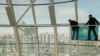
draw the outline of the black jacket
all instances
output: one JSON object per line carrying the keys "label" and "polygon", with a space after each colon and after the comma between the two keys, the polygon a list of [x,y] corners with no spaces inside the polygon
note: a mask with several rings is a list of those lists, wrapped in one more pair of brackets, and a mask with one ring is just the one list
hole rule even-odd
{"label": "black jacket", "polygon": [[74,30],[79,28],[78,24],[79,23],[73,20],[72,20],[70,21],[69,21],[72,28]]}
{"label": "black jacket", "polygon": [[89,24],[90,25],[94,25],[94,26],[100,23],[95,19],[97,18],[92,17],[91,18],[90,17],[88,21],[85,25]]}

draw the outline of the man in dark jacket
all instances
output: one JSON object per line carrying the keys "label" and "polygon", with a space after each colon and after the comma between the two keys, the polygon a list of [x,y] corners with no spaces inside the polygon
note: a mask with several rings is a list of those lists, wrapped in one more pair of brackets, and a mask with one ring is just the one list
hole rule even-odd
{"label": "man in dark jacket", "polygon": [[98,40],[97,34],[95,30],[96,25],[100,23],[96,20],[96,18],[91,15],[89,15],[89,19],[87,23],[85,25],[89,24],[87,25],[89,25],[88,36],[88,40],[92,40],[91,39],[90,35],[91,37],[91,31],[93,31],[95,38],[95,40]]}
{"label": "man in dark jacket", "polygon": [[69,21],[73,32],[72,39],[74,39],[75,38],[75,34],[76,32],[76,40],[78,40],[79,29],[78,22],[75,21],[70,19],[67,21]]}

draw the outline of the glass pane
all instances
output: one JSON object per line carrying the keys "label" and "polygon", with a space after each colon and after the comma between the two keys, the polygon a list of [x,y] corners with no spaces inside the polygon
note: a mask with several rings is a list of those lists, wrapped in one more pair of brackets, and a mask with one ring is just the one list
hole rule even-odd
{"label": "glass pane", "polygon": [[37,56],[38,49],[37,45],[38,45],[36,41],[37,41],[36,36],[36,31],[35,27],[20,27],[18,30],[19,36],[20,46],[22,55],[28,56],[35,55]]}
{"label": "glass pane", "polygon": [[[17,21],[18,21],[21,16],[25,11],[28,7],[29,6],[14,6],[15,17]],[[22,10],[23,7],[24,10]]]}
{"label": "glass pane", "polygon": [[71,43],[69,41],[70,37],[69,39],[70,33],[69,29],[70,31],[69,27],[57,27],[58,40],[58,50],[59,54],[58,52],[59,56],[63,56],[66,55],[64,56],[69,55],[69,45],[67,44]]}
{"label": "glass pane", "polygon": [[97,43],[98,42],[92,41],[80,41],[79,44],[79,48],[78,46],[79,50],[78,48],[79,52],[79,55],[88,56],[96,56],[97,55],[98,56],[99,53],[100,55],[100,53],[99,49],[98,51],[99,47],[96,47]]}
{"label": "glass pane", "polygon": [[[57,37],[58,43],[57,47],[55,45],[55,43],[54,38],[55,40],[54,32],[54,28],[52,27],[39,27],[42,26],[46,26],[44,25],[37,25],[36,27],[18,27],[18,32],[19,41],[21,53],[21,56],[39,56],[40,53],[40,56],[54,56],[56,55],[55,50],[56,52],[56,48],[58,47],[58,56],[99,56],[100,54],[100,31],[99,29],[98,32],[98,41],[93,41],[75,40],[71,40],[70,26],[57,26]],[[10,24],[7,13],[6,12],[5,8],[7,5],[1,5],[0,6],[0,56],[18,56],[17,50],[16,43],[15,35],[13,35],[17,33],[14,33],[13,28],[14,27],[2,27],[1,23],[2,24]],[[92,1],[86,0],[78,0],[78,22],[81,23],[86,23],[88,20],[88,15],[91,14],[99,21],[100,21],[100,4],[100,0],[90,0]],[[75,11],[74,2],[70,2],[70,3],[59,4],[55,4],[54,6],[55,8],[55,12],[56,20],[57,24],[69,24],[68,19],[71,19],[76,20],[75,17]],[[36,22],[38,24],[51,24],[50,16],[49,12],[48,5],[42,5],[38,6],[35,6]],[[34,20],[32,12],[32,8],[31,7],[18,23],[19,25],[23,25],[27,24],[27,26],[29,26],[29,24],[34,24]],[[25,11],[29,6],[18,6],[13,5],[16,21],[20,20],[19,19]],[[28,4],[30,5],[30,0],[12,0],[12,3],[15,4]],[[36,0],[35,4],[41,4],[48,3],[51,1],[49,0]],[[73,1],[71,0],[54,0],[54,2]],[[6,0],[0,0],[0,3],[2,4],[2,3],[6,4]],[[36,34],[36,30],[38,31]],[[38,29],[36,29],[37,26]],[[98,28],[100,29],[100,27]],[[38,42],[39,40],[39,44]],[[39,50],[39,54],[38,52]]]}
{"label": "glass pane", "polygon": [[12,27],[0,27],[0,55],[2,56],[6,56],[10,55],[8,56],[15,55],[17,56],[18,54],[16,48],[16,43],[14,42],[16,42],[14,34],[13,29]]}
{"label": "glass pane", "polygon": [[69,4],[66,3],[64,4],[59,4],[55,5],[55,9],[56,19],[57,24],[64,23],[68,23],[68,20],[71,19],[75,20],[75,11],[74,4],[72,3],[67,3]]}
{"label": "glass pane", "polygon": [[36,0],[35,4],[40,4],[49,3],[49,0]]}
{"label": "glass pane", "polygon": [[22,25],[31,24],[33,25],[34,23],[34,21],[32,13],[32,9],[29,9],[22,19],[19,21],[19,24],[24,24]]}
{"label": "glass pane", "polygon": [[30,0],[12,0],[13,4],[30,4]]}
{"label": "glass pane", "polygon": [[72,1],[70,0],[54,0],[54,2],[61,2],[68,1]]}
{"label": "glass pane", "polygon": [[0,24],[9,24],[9,20],[5,9],[6,6],[4,5],[0,5]]}
{"label": "glass pane", "polygon": [[[21,20],[18,22],[18,24],[26,25],[26,24],[34,24],[33,15],[32,15],[32,9],[31,8],[26,12],[26,14],[22,17],[23,14],[26,10],[28,8],[28,6],[14,6],[14,12],[15,12],[15,16],[17,21],[21,18]],[[24,10],[22,10],[22,7]],[[18,12],[19,11],[19,12]],[[22,18],[21,17],[22,17]]]}
{"label": "glass pane", "polygon": [[[100,21],[100,15],[99,14],[100,14],[99,10],[100,11],[99,5],[100,6],[100,3],[99,2],[100,2],[100,0],[91,0],[90,2],[89,0],[85,0],[83,1],[83,0],[80,0],[78,1],[78,10],[80,13],[78,15],[79,16],[79,21],[80,23],[84,23],[88,21],[88,16],[89,14],[92,14],[94,17],[97,18],[98,21]],[[91,6],[92,4],[93,6]],[[84,3],[83,2],[84,2]],[[85,3],[85,4],[84,3]],[[94,4],[94,5],[93,4]],[[88,5],[88,6],[87,6]]]}
{"label": "glass pane", "polygon": [[46,6],[35,6],[35,10],[36,16],[37,24],[51,24],[50,19],[49,12],[47,4]]}
{"label": "glass pane", "polygon": [[0,0],[0,3],[6,3],[6,0]]}
{"label": "glass pane", "polygon": [[[39,47],[40,51],[39,51],[41,56],[46,56],[50,55],[50,56],[54,55],[54,49],[55,51],[54,45],[55,47],[54,42],[54,34],[53,27],[40,27],[38,28],[39,42]],[[45,31],[45,29],[46,29],[46,30]]]}

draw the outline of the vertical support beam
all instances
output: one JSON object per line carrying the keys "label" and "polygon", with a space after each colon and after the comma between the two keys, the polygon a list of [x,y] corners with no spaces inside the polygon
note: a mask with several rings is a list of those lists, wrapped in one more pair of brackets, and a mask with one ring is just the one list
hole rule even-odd
{"label": "vertical support beam", "polygon": [[[6,6],[7,14],[8,14],[8,18],[9,18],[11,24],[12,23],[12,25],[11,26],[13,26],[13,29],[14,29],[15,39],[16,40],[16,49],[18,53],[18,56],[21,56],[21,51],[20,51],[19,37],[18,37],[18,29],[15,18],[14,9],[13,9],[12,0],[6,0],[7,3],[7,7]],[[11,13],[11,15],[9,15]],[[12,19],[12,20],[11,20]],[[12,21],[13,21],[13,22]]]}
{"label": "vertical support beam", "polygon": [[58,43],[57,32],[57,26],[54,26],[54,35],[55,39],[54,37],[55,47],[55,53],[56,55],[54,56],[58,56]]}
{"label": "vertical support beam", "polygon": [[54,56],[58,56],[58,46],[57,42],[58,44],[57,32],[56,20],[55,11],[54,4],[54,0],[50,0],[50,4],[49,9],[50,15],[51,23],[54,28],[54,35],[55,39],[54,37],[55,47],[55,53],[56,55]]}
{"label": "vertical support beam", "polygon": [[75,18],[78,23],[78,9],[77,4],[77,0],[74,0],[75,8]]}
{"label": "vertical support beam", "polygon": [[56,25],[56,21],[55,16],[54,6],[52,4],[50,7],[49,5],[49,10],[51,22],[52,25]]}
{"label": "vertical support beam", "polygon": [[15,18],[14,20],[13,17],[12,15],[13,15],[11,7],[5,7],[8,17],[11,27],[12,26],[16,24]]}
{"label": "vertical support beam", "polygon": [[15,36],[16,44],[17,49],[16,47],[16,49],[18,53],[18,56],[21,56],[21,51],[19,41],[18,31],[18,27],[13,27]]}
{"label": "vertical support beam", "polygon": [[[75,8],[75,18],[78,23],[78,9],[77,4],[77,0],[74,0]],[[78,49],[77,55],[80,56],[79,53],[79,41],[77,41],[77,51]]]}
{"label": "vertical support beam", "polygon": [[[37,24],[36,19],[35,13],[34,4],[36,0],[32,1],[34,0],[30,0],[31,5],[32,9],[33,18],[34,22],[34,24]],[[38,45],[38,54],[37,52],[38,56],[40,56],[39,47],[39,40],[38,36],[39,38],[38,34],[38,30],[37,26],[35,26],[36,32],[36,41]]]}

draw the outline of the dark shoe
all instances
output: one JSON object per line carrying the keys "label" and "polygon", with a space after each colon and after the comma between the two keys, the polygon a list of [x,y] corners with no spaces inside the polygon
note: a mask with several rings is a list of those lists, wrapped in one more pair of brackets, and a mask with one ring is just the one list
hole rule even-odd
{"label": "dark shoe", "polygon": [[76,40],[78,40],[77,38]]}
{"label": "dark shoe", "polygon": [[73,38],[72,40],[74,40]]}
{"label": "dark shoe", "polygon": [[73,36],[71,39],[72,40],[74,40]]}
{"label": "dark shoe", "polygon": [[99,39],[95,39],[93,40],[97,40]]}
{"label": "dark shoe", "polygon": [[90,40],[92,39],[88,39],[86,40]]}

